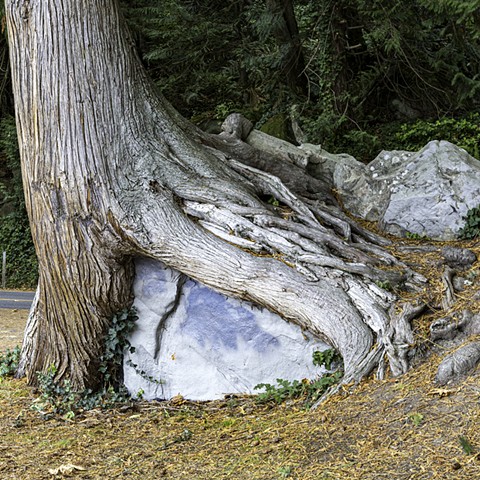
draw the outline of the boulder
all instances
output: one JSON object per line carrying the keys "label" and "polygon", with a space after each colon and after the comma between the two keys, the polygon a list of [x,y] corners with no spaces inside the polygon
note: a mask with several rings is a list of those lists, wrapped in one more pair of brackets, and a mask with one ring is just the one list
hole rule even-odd
{"label": "boulder", "polygon": [[[323,178],[334,188],[341,199],[344,208],[352,214],[363,219],[374,222],[381,220],[389,201],[392,187],[398,182],[396,169],[411,157],[414,153],[401,151],[383,152],[373,161],[367,165],[346,154],[332,154],[324,150],[319,146],[304,143],[300,148],[308,154],[308,162],[307,171],[316,178]],[[385,154],[385,161],[378,160],[381,154]]]}
{"label": "boulder", "polygon": [[[415,155],[395,168],[397,183],[390,182],[391,196],[380,221],[384,231],[395,234],[404,234],[408,232],[438,240],[452,240],[458,237],[459,232],[465,223],[464,218],[468,210],[477,206],[480,200],[480,162],[472,157],[464,150],[446,141],[432,141]],[[385,154],[376,160],[375,171],[382,163],[386,166]]]}
{"label": "boulder", "polygon": [[324,373],[325,369],[313,366],[312,357],[314,352],[331,348],[317,339],[308,336],[299,328],[265,309],[244,301],[229,298],[210,289],[155,261],[140,258],[136,263],[136,278],[134,283],[135,305],[139,319],[130,339],[134,351],[126,354],[124,361],[124,383],[133,396],[141,392],[146,399],[169,399],[179,394],[186,398],[194,400],[208,400],[222,398],[227,394],[244,394],[259,393],[253,388],[260,383],[275,383],[278,378],[291,380],[316,377]]}
{"label": "boulder", "polygon": [[383,230],[394,235],[403,236],[413,234],[437,240],[452,240],[458,237],[458,233],[465,223],[464,218],[468,210],[478,206],[480,202],[480,162],[471,156],[464,150],[446,141],[434,141],[430,142],[417,153],[401,151],[383,151],[367,166],[347,155],[333,155],[323,151],[320,146],[302,145],[302,149],[308,151],[311,159],[307,168],[312,175],[329,180],[340,196],[346,209],[354,215],[369,221],[377,221]]}

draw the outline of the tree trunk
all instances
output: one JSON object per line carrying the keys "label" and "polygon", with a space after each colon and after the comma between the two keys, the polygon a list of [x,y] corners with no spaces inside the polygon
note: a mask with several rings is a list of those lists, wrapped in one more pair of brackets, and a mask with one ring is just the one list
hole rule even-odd
{"label": "tree trunk", "polygon": [[305,71],[305,62],[297,23],[294,10],[293,0],[266,0],[266,5],[272,16],[274,25],[273,33],[278,44],[284,53],[282,70],[287,86],[294,92],[301,92],[306,94],[308,89],[308,83]]}
{"label": "tree trunk", "polygon": [[[153,258],[227,295],[255,302],[298,324],[337,348],[344,358],[345,380],[359,379],[377,365],[382,368],[385,353],[395,374],[406,370],[405,348],[410,332],[408,323],[413,310],[392,314],[395,296],[377,287],[376,282],[422,281],[381,248],[387,242],[363,230],[341,212],[324,182],[307,177],[301,158],[295,167],[291,157],[258,150],[244,142],[251,126],[239,116],[231,117],[222,136],[206,136],[179,116],[165,100],[156,94],[137,57],[114,0],[6,0],[13,81],[26,201],[39,260],[40,278],[37,295],[28,320],[19,371],[35,383],[35,373],[56,365],[58,379],[69,377],[77,389],[95,385],[104,334],[114,313],[132,303],[133,260],[137,255]],[[276,208],[262,199],[272,197],[280,203]],[[292,181],[293,171],[302,180]]]}

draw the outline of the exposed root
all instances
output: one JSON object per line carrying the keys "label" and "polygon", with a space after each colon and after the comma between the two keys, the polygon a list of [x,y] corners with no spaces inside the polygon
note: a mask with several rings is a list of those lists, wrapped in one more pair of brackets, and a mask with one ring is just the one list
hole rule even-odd
{"label": "exposed root", "polygon": [[442,277],[442,281],[444,285],[445,290],[444,295],[442,301],[442,306],[443,310],[447,311],[454,305],[455,301],[455,293],[452,281],[455,273],[455,270],[446,265]]}
{"label": "exposed root", "polygon": [[[252,146],[242,147],[242,140],[250,129],[237,117],[241,124],[236,127],[234,122],[228,123],[228,133],[221,137],[222,153],[216,152],[222,162],[227,162],[231,167],[259,197],[269,197],[275,201],[274,205],[264,204],[263,209],[257,205],[248,207],[219,198],[213,203],[190,197],[182,202],[182,210],[207,230],[230,244],[257,255],[275,258],[303,276],[307,282],[327,281],[347,294],[345,299],[354,315],[359,316],[374,335],[375,341],[370,352],[352,354],[352,351],[341,351],[346,357],[355,358],[355,364],[346,365],[344,382],[357,381],[377,368],[377,376],[383,377],[386,369],[385,356],[393,375],[400,375],[408,370],[408,353],[414,342],[410,321],[423,311],[423,305],[404,304],[397,307],[397,295],[385,290],[408,284],[410,289],[421,291],[427,279],[411,269],[384,248],[392,242],[365,229],[341,211],[338,205],[323,200],[330,197],[328,192],[322,192],[322,201],[292,190],[278,176],[255,167],[255,152]],[[344,343],[330,330],[324,339],[336,346]],[[269,152],[258,152],[262,165],[269,160]],[[248,153],[248,164],[242,163],[244,152]],[[219,142],[209,137],[209,143],[218,146]],[[324,333],[325,326],[318,324],[319,331]],[[350,344],[349,349],[355,350],[355,346]],[[235,158],[229,156],[234,150]],[[285,171],[280,165],[278,171]],[[277,313],[284,314],[279,308]]]}

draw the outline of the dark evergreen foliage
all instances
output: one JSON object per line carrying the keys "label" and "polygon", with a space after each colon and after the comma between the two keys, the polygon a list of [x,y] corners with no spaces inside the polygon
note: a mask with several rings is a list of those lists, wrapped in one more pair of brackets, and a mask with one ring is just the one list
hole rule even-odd
{"label": "dark evergreen foliage", "polygon": [[[354,154],[360,131],[372,134],[375,127],[386,122],[431,119],[468,113],[478,109],[480,81],[479,42],[480,1],[428,0],[391,1],[371,0],[312,2],[304,0],[282,3],[294,6],[298,35],[294,35],[302,65],[297,84],[292,86],[285,69],[292,46],[281,41],[281,30],[286,28],[287,7],[281,9],[282,2],[253,0],[247,1],[140,0],[135,2],[123,2],[128,20],[135,32],[141,55],[165,95],[187,116],[219,118],[233,110],[240,111],[261,122],[278,113],[294,114],[302,119],[302,125],[310,141],[322,143],[333,151],[337,145],[352,147],[349,152]],[[371,138],[362,133],[361,138],[373,144]]]}
{"label": "dark evergreen foliage", "polygon": [[23,191],[17,138],[14,118],[7,114],[0,121],[0,169],[4,171],[4,175],[0,180],[0,199],[4,209],[4,213],[0,218],[0,252],[5,251],[7,259],[6,286],[11,288],[18,287],[35,287],[37,280],[37,263],[26,211]]}
{"label": "dark evergreen foliage", "polygon": [[[160,89],[179,111],[199,124],[222,119],[234,110],[243,113],[259,125],[279,113],[285,119],[293,118],[303,131],[303,140],[321,144],[329,151],[346,151],[360,159],[371,160],[381,148],[413,148],[429,135],[445,135],[451,131],[474,156],[478,152],[477,137],[480,122],[475,114],[480,103],[480,0],[346,0],[315,2],[307,0],[120,0],[140,57]],[[3,30],[0,41],[0,207],[7,205],[0,229],[0,249],[25,249],[12,255],[21,263],[14,266],[14,273],[22,276],[35,271],[31,263],[33,248],[29,239],[18,156],[16,152],[6,36]],[[27,283],[36,281],[33,273]]]}

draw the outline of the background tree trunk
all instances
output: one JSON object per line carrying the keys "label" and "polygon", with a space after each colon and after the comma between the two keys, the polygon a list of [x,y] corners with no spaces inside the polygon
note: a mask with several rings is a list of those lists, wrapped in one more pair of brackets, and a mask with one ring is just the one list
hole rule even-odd
{"label": "background tree trunk", "polygon": [[293,1],[291,0],[266,0],[266,5],[273,18],[274,26],[273,32],[276,40],[280,48],[284,49],[284,55],[282,71],[285,77],[285,81],[289,88],[294,92],[298,92],[307,93],[307,79],[305,71],[305,61],[301,44],[301,40],[295,15]]}
{"label": "background tree trunk", "polygon": [[[378,281],[417,283],[422,280],[381,248],[387,242],[363,230],[340,211],[324,183],[310,178],[305,188],[306,172],[297,168],[301,181],[288,183],[294,169],[291,159],[255,149],[243,142],[251,127],[238,115],[226,122],[223,136],[206,136],[183,119],[154,90],[136,56],[115,1],[63,0],[7,0],[7,16],[18,130],[27,205],[40,266],[40,280],[36,299],[29,318],[22,354],[20,371],[34,384],[36,371],[45,371],[53,363],[58,369],[57,379],[69,377],[77,388],[95,385],[103,337],[112,315],[132,302],[133,257],[140,255],[155,258],[222,293],[255,302],[302,326],[340,350],[345,362],[345,381],[360,378],[381,363],[385,352],[396,374],[406,369],[404,351],[412,309],[403,314],[389,314],[396,297],[375,286]],[[274,168],[275,160],[286,163],[286,168]],[[388,271],[387,266],[403,269],[402,273]],[[273,197],[278,207],[262,201]]]}

